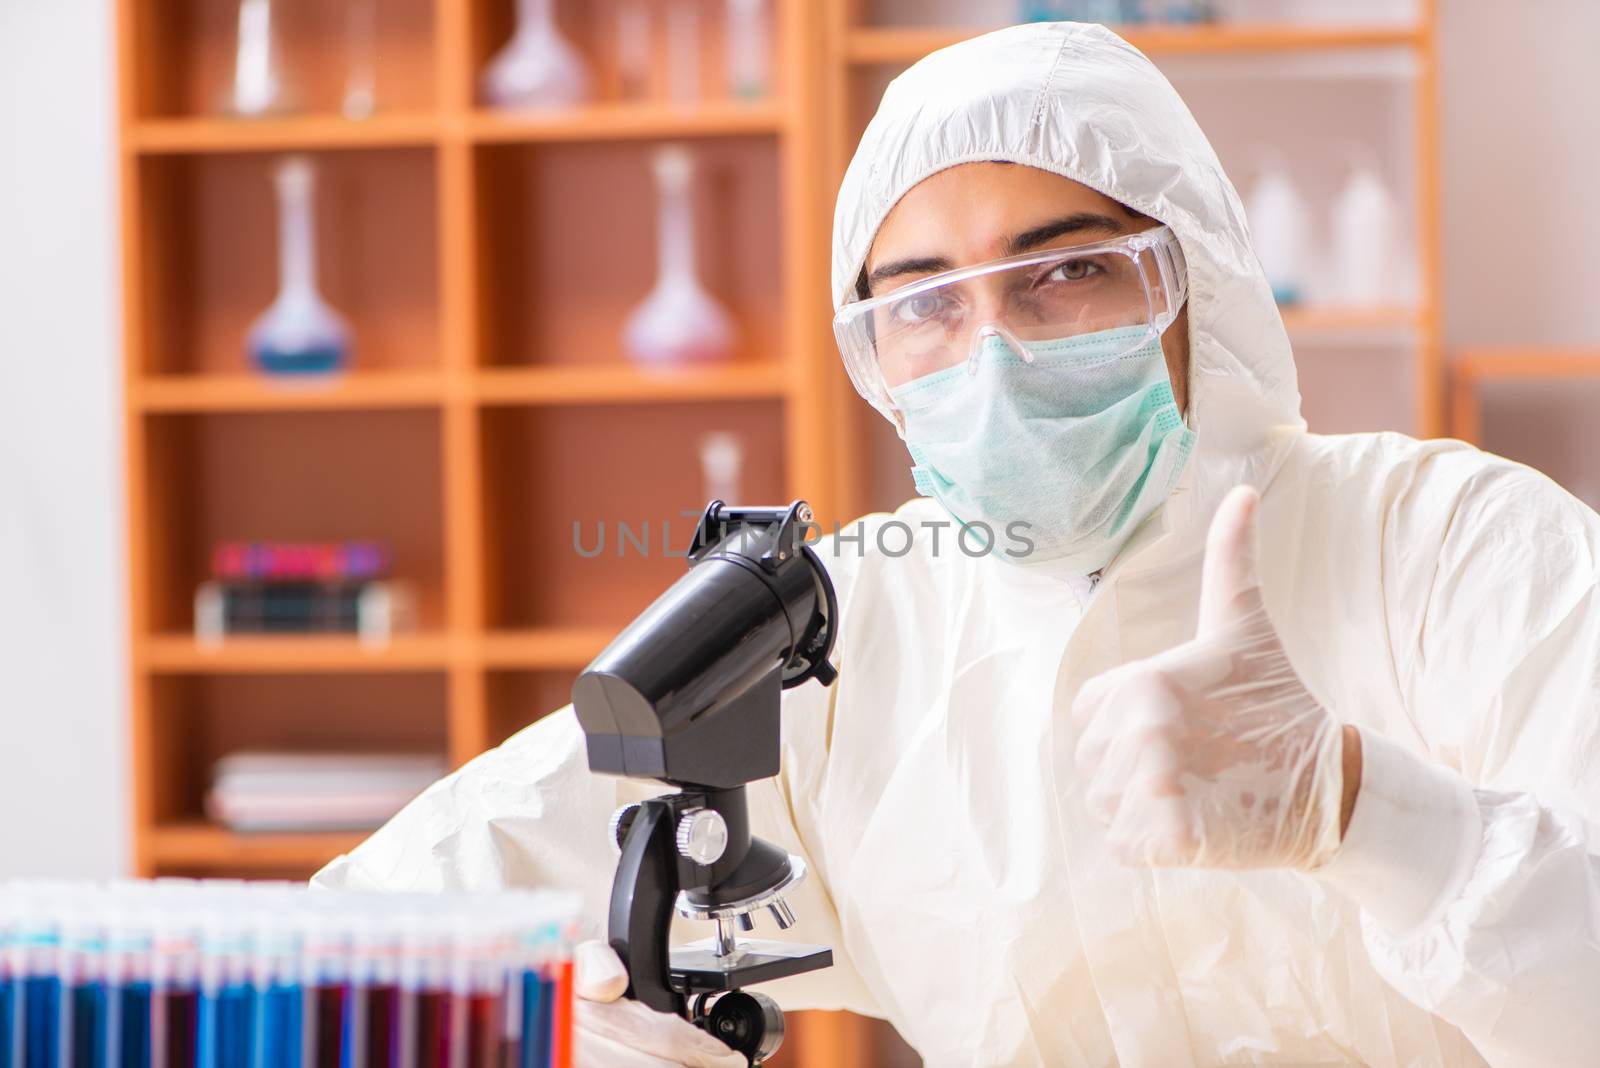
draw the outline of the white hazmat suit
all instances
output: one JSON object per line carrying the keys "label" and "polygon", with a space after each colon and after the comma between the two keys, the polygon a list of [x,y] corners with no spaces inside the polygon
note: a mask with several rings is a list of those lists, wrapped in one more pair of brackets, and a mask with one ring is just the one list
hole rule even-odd
{"label": "white hazmat suit", "polygon": [[[812,876],[793,900],[801,922],[786,937],[835,947],[835,967],[770,987],[787,1008],[843,1008],[889,1019],[931,1065],[1189,1066],[1233,1064],[1540,1067],[1600,1064],[1600,869],[1590,837],[1600,811],[1600,611],[1595,592],[1600,519],[1539,474],[1454,442],[1418,442],[1396,434],[1326,437],[1305,433],[1289,345],[1232,188],[1184,104],[1144,56],[1101,28],[1058,23],[1000,31],[928,56],[892,84],[849,169],[838,202],[833,280],[836,303],[848,301],[877,229],[898,199],[922,178],[964,161],[1007,160],[1068,176],[1170,226],[1189,266],[1190,421],[1198,444],[1180,488],[1096,579],[956,552],[938,505],[924,499],[862,522],[861,538],[823,547],[842,604],[838,683],[785,694],[783,774],[750,789],[754,832],[805,856]],[[1088,679],[1193,637],[1207,524],[1226,491],[1240,482],[1258,487],[1261,595],[1289,659],[1319,706],[1362,732],[1362,790],[1344,841],[1316,873],[1127,867],[1115,861],[1074,768],[1073,700]],[[321,883],[414,889],[558,882],[584,892],[597,930],[615,859],[604,828],[616,805],[661,791],[587,772],[582,735],[569,708],[553,714],[429,790],[372,839],[320,875]]]}

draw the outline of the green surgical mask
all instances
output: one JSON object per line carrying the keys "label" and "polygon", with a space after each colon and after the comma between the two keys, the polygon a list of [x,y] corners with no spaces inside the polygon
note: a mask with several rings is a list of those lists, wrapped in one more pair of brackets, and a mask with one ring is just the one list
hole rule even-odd
{"label": "green surgical mask", "polygon": [[[890,391],[902,414],[917,490],[938,500],[958,523],[988,526],[991,545],[1006,544],[1002,557],[1021,563],[1052,563],[1087,575],[1107,565],[1137,527],[1164,502],[1179,479],[1195,440],[1177,409],[1158,335],[1129,353],[1129,341],[1148,331],[1135,327],[1088,334],[1062,340],[1025,342],[1028,361],[999,333],[989,333],[974,361],[917,379]],[[1014,547],[1025,541],[1034,545],[1030,553]]]}

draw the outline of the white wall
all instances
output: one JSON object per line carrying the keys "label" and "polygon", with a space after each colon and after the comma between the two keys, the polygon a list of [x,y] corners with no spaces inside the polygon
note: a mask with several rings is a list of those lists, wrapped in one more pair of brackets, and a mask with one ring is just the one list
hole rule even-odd
{"label": "white wall", "polygon": [[118,543],[121,509],[119,442],[111,11],[109,0],[0,0],[0,874],[108,875],[122,873],[129,863],[125,745],[125,678],[122,633],[123,575]]}

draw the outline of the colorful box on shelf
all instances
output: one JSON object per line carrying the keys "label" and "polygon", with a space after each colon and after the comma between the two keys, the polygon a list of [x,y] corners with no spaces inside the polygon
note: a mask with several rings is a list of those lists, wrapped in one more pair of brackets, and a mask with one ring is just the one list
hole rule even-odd
{"label": "colorful box on shelf", "polygon": [[315,543],[263,542],[228,542],[215,548],[212,560],[213,579],[200,585],[195,597],[195,635],[202,644],[216,644],[229,634],[352,634],[375,644],[415,627],[415,598],[408,584],[385,578],[391,563],[389,549],[379,542]]}

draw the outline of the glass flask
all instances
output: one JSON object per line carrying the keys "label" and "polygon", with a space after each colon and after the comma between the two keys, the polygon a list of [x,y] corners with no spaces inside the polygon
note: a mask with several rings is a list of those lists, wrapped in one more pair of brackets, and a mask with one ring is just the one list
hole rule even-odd
{"label": "glass flask", "polygon": [[376,108],[375,82],[376,50],[376,0],[348,0],[346,33],[348,62],[345,89],[340,110],[347,119],[360,120],[370,117]]}
{"label": "glass flask", "polygon": [[687,148],[673,143],[659,148],[652,163],[658,194],[658,275],[654,288],[627,320],[624,336],[626,350],[637,363],[655,366],[717,361],[731,357],[736,335],[730,317],[704,289],[695,272],[694,226],[692,196],[694,161]]}
{"label": "glass flask", "polygon": [[274,175],[279,205],[280,290],[272,305],[252,326],[247,339],[250,356],[262,371],[273,374],[315,374],[337,371],[348,365],[351,351],[350,329],[326,304],[317,291],[315,269],[314,211],[315,170],[309,159],[301,155],[283,159]]}
{"label": "glass flask", "polygon": [[283,50],[278,36],[277,14],[273,0],[240,0],[237,22],[236,46],[231,80],[226,91],[223,108],[226,113],[243,117],[265,116],[292,110],[295,105],[293,94],[286,81],[283,66]]}
{"label": "glass flask", "polygon": [[553,0],[518,0],[516,28],[509,43],[492,58],[481,79],[481,93],[485,103],[498,108],[559,107],[580,104],[590,97],[590,76],[581,56],[560,34],[556,23]]}

